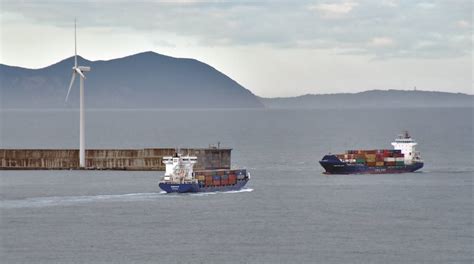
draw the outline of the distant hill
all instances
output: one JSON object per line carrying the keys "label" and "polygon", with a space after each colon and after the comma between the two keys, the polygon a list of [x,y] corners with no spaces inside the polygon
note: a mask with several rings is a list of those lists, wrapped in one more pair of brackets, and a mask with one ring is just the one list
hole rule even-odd
{"label": "distant hill", "polygon": [[388,91],[376,90],[371,90],[358,93],[341,93],[337,94],[305,95],[296,97],[280,98],[260,98],[261,102],[268,108],[361,108],[391,108],[414,107],[474,107],[474,96],[460,93],[449,93],[443,92],[421,91],[387,90]]}
{"label": "distant hill", "polygon": [[[205,63],[192,59],[175,58],[158,54],[153,52],[146,52],[135,55],[106,61],[90,61],[78,56],[78,65],[91,66],[92,71],[87,73],[85,84],[86,106],[92,108],[260,108],[264,106],[256,96],[233,80]],[[0,108],[67,108],[78,107],[79,101],[79,81],[77,77],[68,102],[64,102],[71,76],[75,58],[71,57],[53,65],[39,69],[29,69],[4,65],[0,65]]]}

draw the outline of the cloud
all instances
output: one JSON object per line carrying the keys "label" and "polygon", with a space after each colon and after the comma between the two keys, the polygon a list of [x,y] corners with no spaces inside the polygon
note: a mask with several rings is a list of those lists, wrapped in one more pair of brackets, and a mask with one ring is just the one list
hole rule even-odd
{"label": "cloud", "polygon": [[339,18],[352,11],[354,7],[355,7],[359,4],[355,2],[344,2],[340,3],[334,3],[328,4],[326,3],[311,5],[309,7],[310,10],[315,10],[323,15],[324,18]]}
{"label": "cloud", "polygon": [[368,44],[371,46],[378,47],[385,47],[394,45],[394,41],[392,38],[386,37],[373,37]]}
{"label": "cloud", "polygon": [[464,20],[460,20],[456,22],[457,26],[461,28],[468,28],[470,27],[470,23],[468,21]]}
{"label": "cloud", "polygon": [[[135,3],[107,1],[105,9],[103,0],[65,3],[59,2],[4,2],[0,11],[0,21],[4,27],[18,23],[9,18],[13,15],[34,24],[71,28],[73,17],[77,16],[79,25],[84,31],[96,28],[109,28],[115,32],[140,34],[148,36],[153,43],[177,45],[175,41],[166,37],[191,39],[194,44],[202,46],[268,46],[280,48],[333,49],[369,55],[380,58],[418,56],[436,58],[455,56],[471,53],[472,48],[470,23],[472,6],[470,1],[457,1],[455,5],[444,1],[419,2],[393,0],[375,1],[368,0],[331,2],[317,2],[310,4],[306,1],[199,1],[195,0],[142,2]],[[425,50],[420,50],[419,46],[424,46]],[[153,34],[157,32],[168,34]]]}
{"label": "cloud", "polygon": [[384,0],[381,2],[383,6],[384,5],[391,7],[398,7],[399,5],[399,0]]}

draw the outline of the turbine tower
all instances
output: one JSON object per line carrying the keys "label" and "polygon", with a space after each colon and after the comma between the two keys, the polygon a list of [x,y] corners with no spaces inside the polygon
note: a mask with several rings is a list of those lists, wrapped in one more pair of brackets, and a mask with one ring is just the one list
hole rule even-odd
{"label": "turbine tower", "polygon": [[87,72],[92,69],[88,66],[78,66],[77,61],[77,52],[76,23],[75,19],[74,29],[75,37],[75,54],[74,65],[72,68],[72,77],[67,94],[65,101],[67,102],[70,92],[75,80],[76,74],[80,76],[80,135],[79,158],[79,164],[80,168],[85,168],[85,124],[84,101],[84,81],[86,78],[83,72]]}

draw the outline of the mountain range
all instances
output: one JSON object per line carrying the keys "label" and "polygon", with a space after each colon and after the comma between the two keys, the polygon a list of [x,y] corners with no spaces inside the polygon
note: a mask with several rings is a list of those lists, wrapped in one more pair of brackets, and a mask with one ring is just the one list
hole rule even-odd
{"label": "mountain range", "polygon": [[[232,79],[208,65],[193,59],[175,58],[151,52],[145,52],[121,58],[105,61],[90,61],[78,56],[78,65],[89,66],[93,69],[86,73],[85,88],[85,98],[86,106],[92,108],[260,108],[264,107],[257,97]],[[70,108],[77,107],[79,103],[79,83],[77,79],[67,103],[65,98],[71,77],[74,63],[74,56],[52,65],[39,69],[29,69],[4,65],[0,65],[0,85],[1,108]]]}
{"label": "mountain range", "polygon": [[268,108],[288,108],[292,109],[323,108],[336,108],[340,109],[351,108],[410,108],[433,107],[474,107],[474,96],[461,93],[453,93],[430,91],[410,90],[370,90],[365,92],[353,93],[321,94],[311,94],[295,97],[271,98],[260,98],[260,101]]}
{"label": "mountain range", "polygon": [[[85,88],[85,101],[88,108],[104,109],[117,108],[121,109],[134,108],[146,109],[181,108],[308,108],[389,108],[412,107],[473,107],[473,95],[440,92],[389,90],[373,90],[357,93],[321,94],[316,95],[312,94],[294,97],[280,98],[269,98],[259,97],[230,78],[209,65],[194,59],[178,58],[171,57],[152,52],[145,52],[125,57],[104,61],[90,61],[78,56],[78,65],[91,66],[92,70],[86,73]],[[77,108],[79,104],[78,79],[72,90],[67,103],[65,100],[75,58],[71,57],[50,66],[38,69],[30,69],[0,64],[0,109],[34,109]]]}

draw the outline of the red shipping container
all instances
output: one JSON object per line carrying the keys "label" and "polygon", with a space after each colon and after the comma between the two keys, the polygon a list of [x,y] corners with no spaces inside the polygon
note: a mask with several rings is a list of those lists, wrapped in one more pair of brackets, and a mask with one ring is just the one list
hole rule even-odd
{"label": "red shipping container", "polygon": [[236,175],[234,174],[230,174],[228,180],[229,184],[235,184],[237,179]]}
{"label": "red shipping container", "polygon": [[219,180],[213,180],[213,185],[217,186],[221,185],[221,181]]}
{"label": "red shipping container", "polygon": [[205,178],[205,185],[208,186],[213,185],[213,181],[212,176],[208,175],[206,175]]}

